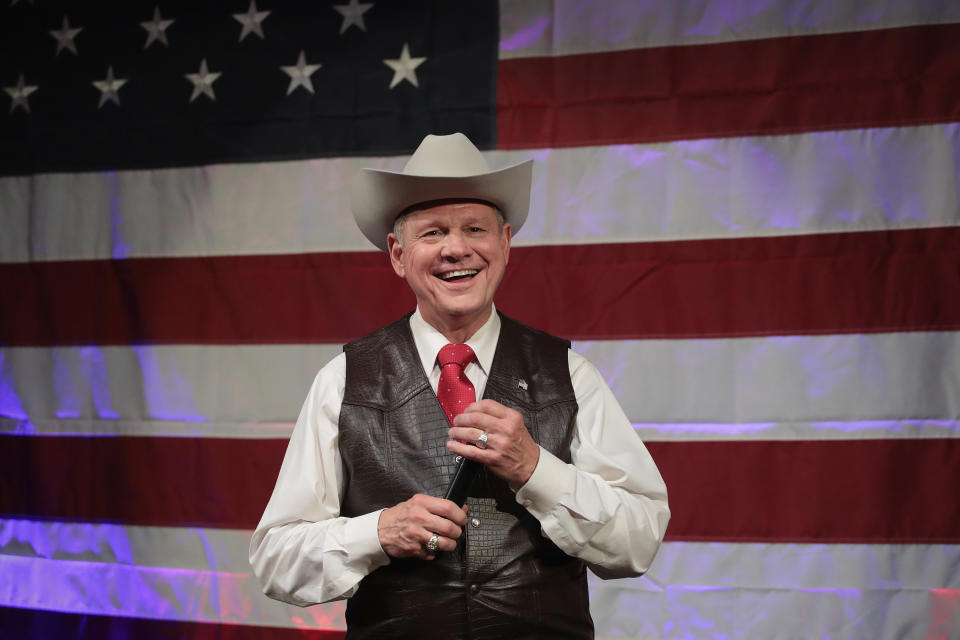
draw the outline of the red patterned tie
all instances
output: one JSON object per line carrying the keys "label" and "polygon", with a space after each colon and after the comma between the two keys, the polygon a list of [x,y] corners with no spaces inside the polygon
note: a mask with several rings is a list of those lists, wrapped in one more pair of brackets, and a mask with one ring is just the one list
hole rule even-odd
{"label": "red patterned tie", "polygon": [[467,365],[474,360],[475,355],[471,347],[465,344],[446,344],[439,352],[437,357],[441,370],[437,392],[437,397],[452,426],[454,417],[462,412],[467,406],[475,401],[475,390],[464,371]]}

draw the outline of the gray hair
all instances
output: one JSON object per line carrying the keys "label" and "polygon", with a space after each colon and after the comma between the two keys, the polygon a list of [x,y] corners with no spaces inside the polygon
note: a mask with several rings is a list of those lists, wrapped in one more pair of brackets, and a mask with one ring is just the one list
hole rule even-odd
{"label": "gray hair", "polygon": [[[403,248],[403,229],[406,218],[411,214],[423,209],[427,203],[423,203],[408,208],[401,212],[395,220],[393,228],[393,233],[397,240],[399,246]],[[498,225],[498,232],[502,235],[505,223],[505,219],[500,209],[495,205],[484,200],[481,204],[486,204],[492,208],[495,214]]]}

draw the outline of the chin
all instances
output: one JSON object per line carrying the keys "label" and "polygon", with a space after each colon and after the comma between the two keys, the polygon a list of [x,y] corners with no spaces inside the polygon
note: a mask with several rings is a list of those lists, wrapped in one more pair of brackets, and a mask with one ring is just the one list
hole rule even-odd
{"label": "chin", "polygon": [[449,307],[444,309],[444,314],[452,318],[458,318],[468,316],[477,313],[478,309],[474,308],[454,307]]}
{"label": "chin", "polygon": [[459,318],[474,315],[482,312],[486,309],[489,309],[489,305],[479,304],[468,304],[455,304],[445,305],[443,309],[445,314],[452,318]]}

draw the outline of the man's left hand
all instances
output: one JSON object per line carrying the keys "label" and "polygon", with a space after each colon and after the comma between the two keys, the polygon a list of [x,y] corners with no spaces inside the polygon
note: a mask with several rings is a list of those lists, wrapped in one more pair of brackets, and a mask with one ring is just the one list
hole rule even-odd
{"label": "man's left hand", "polygon": [[[485,399],[470,405],[454,419],[454,425],[449,431],[450,440],[446,447],[453,453],[483,464],[496,475],[505,480],[515,489],[526,483],[538,463],[540,450],[528,432],[520,413],[493,400]],[[483,432],[487,434],[486,449],[474,446]]]}

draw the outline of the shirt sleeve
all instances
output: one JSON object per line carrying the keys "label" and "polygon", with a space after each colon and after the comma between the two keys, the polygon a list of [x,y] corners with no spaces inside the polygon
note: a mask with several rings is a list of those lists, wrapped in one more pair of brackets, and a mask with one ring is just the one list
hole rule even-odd
{"label": "shirt sleeve", "polygon": [[568,359],[571,377],[579,407],[575,435],[571,444],[571,464],[566,464],[542,448],[538,464],[527,483],[517,491],[516,499],[541,522],[542,532],[567,554],[582,558],[600,578],[615,578],[639,575],[647,571],[663,538],[670,515],[665,484],[652,458],[609,388],[595,367],[580,355],[570,350]]}
{"label": "shirt sleeve", "polygon": [[251,565],[267,596],[302,606],[349,597],[355,593],[361,579],[375,569],[390,562],[380,545],[377,530],[380,510],[352,518],[340,517],[342,466],[338,444],[338,425],[345,380],[345,356],[341,354],[319,372],[308,394],[290,439],[273,493],[251,540],[249,555]]}

